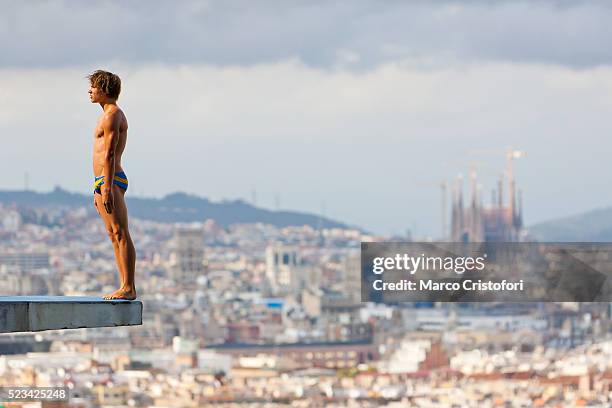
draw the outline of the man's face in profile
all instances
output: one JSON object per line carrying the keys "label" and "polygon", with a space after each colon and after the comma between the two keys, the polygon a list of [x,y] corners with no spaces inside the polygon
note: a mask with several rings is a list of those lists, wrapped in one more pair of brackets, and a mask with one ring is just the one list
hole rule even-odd
{"label": "man's face in profile", "polygon": [[105,96],[104,92],[99,89],[99,88],[95,87],[91,84],[88,92],[90,96],[90,101],[93,103],[99,103],[103,100]]}

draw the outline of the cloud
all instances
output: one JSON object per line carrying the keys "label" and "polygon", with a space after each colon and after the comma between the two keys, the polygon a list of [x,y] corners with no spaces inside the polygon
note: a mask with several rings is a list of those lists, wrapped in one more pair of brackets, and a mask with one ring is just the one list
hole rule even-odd
{"label": "cloud", "polygon": [[[402,232],[416,223],[418,232],[436,234],[439,229],[440,195],[437,185],[476,164],[483,184],[485,200],[504,166],[504,148],[509,145],[527,151],[527,157],[516,163],[517,182],[525,191],[525,215],[530,223],[612,202],[612,190],[600,187],[612,184],[612,174],[600,171],[610,149],[608,116],[612,106],[612,68],[603,67],[580,70],[542,64],[482,63],[422,70],[411,61],[385,63],[366,71],[312,67],[296,59],[245,67],[138,65],[110,65],[124,80],[120,101],[131,127],[123,164],[130,179],[130,194],[160,197],[177,189],[213,198],[249,198],[256,188],[260,205],[274,207],[274,195],[280,195],[282,207],[319,212],[324,202],[327,215],[379,231]],[[91,184],[91,143],[99,106],[88,104],[86,74],[92,67],[42,69],[0,69],[0,161],[8,171],[0,172],[0,188],[21,188],[24,172],[29,171],[30,186],[38,190],[50,190],[57,183],[73,191],[88,192]],[[486,156],[468,155],[469,150],[495,150],[499,153]]]}
{"label": "cloud", "polygon": [[457,61],[495,61],[548,63],[580,68],[611,64],[612,50],[608,45],[612,35],[612,10],[608,2],[530,1],[438,1],[382,2],[373,0],[288,2],[279,0],[256,2],[246,0],[165,2],[161,1],[133,2],[109,1],[99,2],[61,1],[45,2],[3,2],[0,20],[0,67],[61,67],[123,63],[148,65],[154,63],[174,65],[201,64],[221,66],[234,65],[247,66],[296,59],[311,67],[369,69],[379,64],[408,58],[425,65],[445,65]]}

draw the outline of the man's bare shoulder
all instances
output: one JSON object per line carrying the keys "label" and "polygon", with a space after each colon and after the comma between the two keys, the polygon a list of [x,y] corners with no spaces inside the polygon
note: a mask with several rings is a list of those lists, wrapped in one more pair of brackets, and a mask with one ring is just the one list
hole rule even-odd
{"label": "man's bare shoulder", "polygon": [[122,127],[127,126],[127,120],[122,110],[119,107],[115,106],[102,114],[102,123],[104,127],[109,127],[120,126]]}

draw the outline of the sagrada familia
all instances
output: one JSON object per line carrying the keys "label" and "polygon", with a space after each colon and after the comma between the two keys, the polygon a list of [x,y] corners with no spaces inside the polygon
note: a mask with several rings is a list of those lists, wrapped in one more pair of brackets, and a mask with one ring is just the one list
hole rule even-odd
{"label": "sagrada familia", "polygon": [[476,172],[471,172],[471,196],[468,203],[463,200],[462,181],[458,182],[453,190],[451,218],[451,242],[517,242],[521,240],[523,220],[522,191],[519,190],[517,195],[512,166],[513,159],[520,157],[524,153],[517,151],[509,151],[507,155],[508,167],[506,172],[509,192],[507,203],[504,199],[504,177],[502,176],[498,182],[497,191],[492,190],[491,206],[484,206],[476,180]]}

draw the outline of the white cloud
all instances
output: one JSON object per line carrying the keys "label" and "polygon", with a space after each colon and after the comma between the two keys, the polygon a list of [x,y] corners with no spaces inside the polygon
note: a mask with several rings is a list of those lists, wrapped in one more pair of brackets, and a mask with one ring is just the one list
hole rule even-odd
{"label": "white cloud", "polygon": [[[283,207],[319,212],[323,201],[329,215],[376,230],[401,232],[415,223],[421,232],[436,233],[440,194],[433,184],[468,169],[470,160],[480,162],[486,197],[503,165],[503,149],[510,144],[529,153],[517,165],[518,183],[525,188],[526,216],[531,222],[610,203],[612,175],[601,170],[611,148],[607,118],[612,107],[612,68],[577,70],[538,64],[464,64],[424,70],[409,61],[383,64],[367,71],[317,69],[294,60],[246,67],[110,65],[125,81],[120,102],[130,120],[130,134],[124,162],[132,193],[159,196],[179,189],[213,198],[249,198],[252,187],[257,189],[260,204],[272,206],[275,194],[280,194]],[[88,104],[86,74],[94,67],[29,70],[0,70],[0,159],[5,170],[0,173],[1,188],[21,188],[24,171],[30,172],[30,186],[46,191],[56,183],[75,191],[88,192],[92,177],[90,160],[93,127],[100,108]],[[499,149],[499,156],[465,156],[472,149]]]}
{"label": "white cloud", "polygon": [[516,1],[458,0],[388,2],[373,0],[339,0],[294,2],[278,0],[255,2],[248,0],[187,1],[173,2],[151,0],[146,2],[56,0],[41,2],[3,2],[0,18],[0,67],[65,67],[114,61],[136,64],[166,63],[171,64],[248,65],[297,58],[309,65],[330,68],[347,58],[354,69],[365,69],[400,58],[421,58],[444,64],[449,60],[473,60],[553,63],[575,67],[609,65],[612,61],[612,49],[608,46],[612,33],[610,2],[604,1]]}

